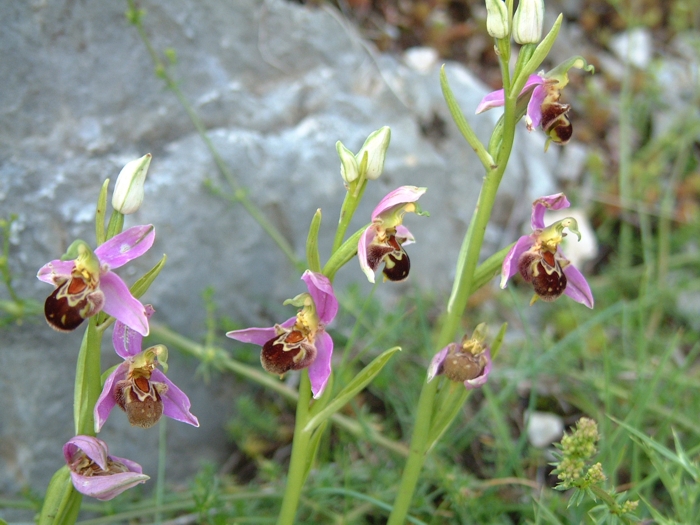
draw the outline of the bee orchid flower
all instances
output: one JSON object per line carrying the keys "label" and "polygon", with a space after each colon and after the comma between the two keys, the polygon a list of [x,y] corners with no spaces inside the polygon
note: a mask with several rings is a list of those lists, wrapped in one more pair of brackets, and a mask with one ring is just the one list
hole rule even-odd
{"label": "bee orchid flower", "polygon": [[414,242],[414,238],[410,231],[403,224],[404,215],[409,212],[421,215],[428,215],[421,211],[416,202],[428,189],[411,186],[402,186],[386,195],[379,203],[371,215],[372,222],[360,238],[358,245],[358,257],[361,268],[371,283],[375,283],[375,272],[381,263],[385,264],[383,271],[385,279],[393,281],[403,281],[408,277],[410,269],[410,261],[403,247]]}
{"label": "bee orchid flower", "polygon": [[[569,83],[568,72],[571,68],[582,69],[593,73],[594,68],[585,61],[581,56],[576,56],[562,63],[547,73],[543,72],[529,76],[520,93],[519,97],[530,96],[524,120],[529,132],[540,125],[548,137],[547,145],[551,142],[560,145],[568,144],[573,132],[573,127],[567,115],[570,109],[570,105],[560,103],[561,91]],[[499,107],[505,104],[505,91],[501,89],[487,94],[476,108],[476,115],[495,107]]]}
{"label": "bee orchid flower", "polygon": [[72,482],[76,490],[81,493],[103,501],[110,500],[126,490],[151,478],[143,473],[140,465],[127,459],[109,455],[106,443],[98,438],[82,435],[78,435],[69,440],[63,447],[64,457],[69,468]]}
{"label": "bee orchid flower", "polygon": [[[164,373],[157,369],[158,364],[167,372],[167,348],[162,345],[157,345],[141,351],[143,335],[117,320],[113,333],[113,345],[118,355],[125,360],[106,379],[102,392],[94,408],[95,431],[99,432],[114,407],[118,406],[126,412],[128,420],[132,425],[148,428],[154,425],[162,415],[198,427],[199,423],[197,419],[190,411],[190,400]],[[154,312],[152,305],[146,305],[146,313],[149,318]]]}
{"label": "bee orchid flower", "polygon": [[451,343],[436,354],[429,364],[427,382],[431,381],[438,375],[444,375],[450,380],[456,382],[462,382],[468,391],[482,386],[486,383],[492,368],[492,361],[489,347],[484,344],[486,325],[482,323],[476,327],[471,338],[465,335],[460,344]]}
{"label": "bee orchid flower", "polygon": [[501,288],[505,288],[509,279],[517,273],[533,286],[535,293],[534,301],[539,298],[545,301],[554,301],[563,294],[590,308],[594,307],[594,300],[589,286],[584,276],[561,252],[559,245],[566,234],[562,230],[567,229],[581,238],[575,218],[568,217],[545,227],[544,217],[546,209],[559,210],[571,206],[563,193],[538,198],[533,202],[531,221],[532,233],[519,238],[504,260],[502,267]]}
{"label": "bee orchid flower", "polygon": [[297,315],[280,324],[265,328],[251,328],[227,332],[227,337],[243,342],[256,344],[262,347],[261,364],[266,371],[280,376],[291,370],[297,370],[308,368],[309,378],[314,398],[318,398],[323,392],[331,373],[331,364],[333,349],[333,340],[324,328],[332,322],[338,312],[338,303],[329,279],[324,275],[307,270],[301,278],[307,285],[308,292],[284,302],[301,308]]}
{"label": "bee orchid flower", "polygon": [[45,317],[50,326],[59,331],[70,331],[78,327],[85,319],[103,311],[144,336],[149,334],[148,322],[143,304],[133,296],[124,282],[113,270],[142,255],[152,246],[155,238],[155,228],[151,225],[143,225],[130,228],[108,240],[93,251],[83,240],[75,241],[67,251],[67,257],[76,256],[73,260],[53,260],[42,267],[36,276],[42,281],[53,285],[57,288],[45,301]]}

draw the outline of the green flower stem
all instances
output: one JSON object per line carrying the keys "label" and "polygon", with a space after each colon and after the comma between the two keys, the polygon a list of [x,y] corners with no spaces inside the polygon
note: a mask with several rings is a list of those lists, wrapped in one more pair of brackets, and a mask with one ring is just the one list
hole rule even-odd
{"label": "green flower stem", "polygon": [[[474,216],[463,242],[461,253],[467,254],[454,283],[449,308],[437,342],[438,349],[453,341],[473,285],[476,268],[487,225],[490,218],[496,195],[512,149],[515,131],[515,109],[518,92],[511,92],[506,95],[503,135],[497,155],[497,165],[488,171],[481,190]],[[425,424],[433,421],[434,401],[439,381],[432,381],[423,386],[419,400],[409,454],[391,514],[387,525],[403,525],[407,516],[419,476],[428,451],[431,424]]]}
{"label": "green flower stem", "polygon": [[302,370],[298,398],[291,458],[282,505],[277,523],[279,525],[294,525],[296,513],[307,471],[307,455],[312,431],[304,431],[309,415],[309,404],[311,400],[311,387],[307,370]]}
{"label": "green flower stem", "polygon": [[355,188],[352,187],[348,190],[341,208],[338,227],[336,233],[331,253],[331,257],[341,247],[348,227],[361,200],[367,185],[367,182],[362,173]]}
{"label": "green flower stem", "polygon": [[233,173],[224,161],[208,136],[206,127],[179,87],[176,81],[168,71],[168,66],[163,62],[148,38],[142,23],[143,12],[137,8],[135,0],[128,0],[129,8],[127,12],[127,18],[135,27],[155,66],[156,74],[164,80],[167,88],[171,90],[185,110],[192,123],[208,149],[218,169],[234,192],[230,199],[241,204],[253,219],[260,225],[295,267],[301,271],[305,269],[303,263],[297,258],[291,245],[266,217],[262,212],[247,196],[246,192],[236,179]]}

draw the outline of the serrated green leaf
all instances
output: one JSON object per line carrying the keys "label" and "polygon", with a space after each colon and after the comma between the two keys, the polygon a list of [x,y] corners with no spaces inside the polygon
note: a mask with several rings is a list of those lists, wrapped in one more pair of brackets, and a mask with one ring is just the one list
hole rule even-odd
{"label": "serrated green leaf", "polygon": [[304,432],[309,432],[318,426],[339,410],[362,390],[366,385],[370,383],[388,362],[391,357],[402,348],[397,346],[387,350],[377,357],[352,379],[352,380],[324,409],[310,419],[304,428]]}

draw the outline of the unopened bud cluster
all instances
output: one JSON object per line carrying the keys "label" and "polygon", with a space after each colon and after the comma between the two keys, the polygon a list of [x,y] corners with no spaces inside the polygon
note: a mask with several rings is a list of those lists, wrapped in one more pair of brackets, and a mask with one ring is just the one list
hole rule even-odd
{"label": "unopened bud cluster", "polygon": [[367,138],[359,152],[355,155],[339,141],[335,144],[341,163],[341,176],[346,184],[352,183],[360,177],[361,170],[364,170],[364,177],[369,180],[376,180],[381,174],[383,170],[387,151],[391,137],[391,131],[389,127],[385,126],[369,134]]}
{"label": "unopened bud cluster", "polygon": [[520,1],[513,18],[513,38],[519,44],[536,44],[540,42],[542,33],[544,13],[544,0],[520,0]]}
{"label": "unopened bud cluster", "polygon": [[[512,37],[519,45],[540,43],[542,33],[544,14],[544,0],[520,0],[512,21]],[[485,0],[487,15],[486,24],[489,35],[497,39],[507,38],[511,33],[511,24],[507,6],[505,0]]]}

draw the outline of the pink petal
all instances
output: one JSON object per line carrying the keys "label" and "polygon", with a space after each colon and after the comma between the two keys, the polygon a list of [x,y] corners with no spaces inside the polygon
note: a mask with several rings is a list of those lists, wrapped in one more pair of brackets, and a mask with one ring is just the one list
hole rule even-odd
{"label": "pink petal", "polygon": [[[110,500],[128,489],[133,487],[150,479],[149,476],[143,474],[140,466],[132,462],[128,462],[132,465],[137,465],[139,470],[134,471],[98,476],[83,476],[71,471],[71,479],[76,490],[81,493],[99,500],[104,501]],[[119,461],[121,458],[114,457],[111,459]]]}
{"label": "pink petal", "polygon": [[94,252],[102,265],[107,265],[110,269],[117,268],[134,259],[144,254],[153,245],[155,238],[155,230],[153,225],[143,225],[130,228],[112,238],[97,248]]}
{"label": "pink petal", "polygon": [[475,114],[479,114],[495,107],[499,107],[505,105],[505,100],[504,89],[499,89],[501,90],[494,91],[486,95],[479,104],[476,109]]}
{"label": "pink petal", "polygon": [[[117,354],[124,359],[136,355],[141,352],[143,336],[139,333],[126,325],[120,321],[116,321],[114,328],[112,337],[113,345]],[[144,306],[146,318],[149,319],[155,311],[152,305],[148,304]]]}
{"label": "pink petal", "polygon": [[537,74],[533,74],[528,77],[528,79],[521,90],[521,94],[527,91],[531,86],[544,85],[546,81],[546,79],[542,77]]}
{"label": "pink petal", "polygon": [[107,461],[108,455],[108,451],[106,443],[98,438],[84,435],[79,435],[72,438],[64,445],[63,449],[64,457],[69,466],[79,449],[83,451],[89,458],[104,470],[108,467]]}
{"label": "pink petal", "polygon": [[531,225],[533,230],[541,229],[545,228],[544,215],[546,210],[558,210],[567,208],[571,205],[563,193],[559,193],[552,195],[541,197],[533,202],[531,218]]}
{"label": "pink petal", "polygon": [[[277,335],[276,327],[271,327],[267,328],[250,328],[226,332],[226,336],[233,339],[246,343],[250,343],[262,346]],[[280,325],[285,328],[288,328],[294,325],[296,321],[296,317],[292,317]]]}
{"label": "pink petal", "polygon": [[57,285],[57,281],[63,281],[69,279],[75,266],[75,262],[73,260],[69,261],[53,260],[42,267],[37,274],[37,278],[42,281],[50,284]]}
{"label": "pink petal", "polygon": [[382,199],[374,210],[371,216],[372,221],[382,214],[398,206],[417,201],[428,189],[424,187],[408,186],[402,186],[391,192]]}
{"label": "pink petal", "polygon": [[430,364],[428,368],[427,378],[427,382],[433,381],[434,377],[443,373],[443,364],[446,357],[451,347],[455,343],[451,343],[451,344],[445,347],[436,354],[432,359]]}
{"label": "pink petal", "polygon": [[103,311],[136,331],[142,335],[147,336],[149,332],[149,327],[145,309],[142,303],[133,296],[126,285],[119,276],[109,271],[100,277],[99,289],[104,293],[105,299]]}
{"label": "pink petal", "polygon": [[532,236],[521,236],[505,257],[502,266],[500,288],[505,288],[509,279],[518,272],[518,262],[521,255],[529,249],[534,243]]}
{"label": "pink petal", "polygon": [[184,392],[180,389],[158,369],[152,371],[151,380],[164,383],[168,386],[168,390],[161,396],[163,403],[163,414],[175,420],[187,423],[196,427],[200,427],[198,420],[190,411],[191,402]]}
{"label": "pink petal", "polygon": [[415,239],[413,235],[408,228],[402,225],[396,225],[396,237],[401,240],[401,245],[408,245],[414,243]]}
{"label": "pink petal", "polygon": [[316,358],[308,368],[309,377],[311,385],[313,396],[316,399],[321,396],[325,388],[331,373],[331,365],[333,349],[334,345],[331,336],[324,331],[316,333],[315,345],[317,350],[317,354]]}
{"label": "pink petal", "polygon": [[338,311],[338,302],[334,294],[333,288],[328,278],[322,274],[313,272],[306,270],[301,278],[306,284],[309,292],[315,304],[317,313],[321,322],[326,325],[333,321]]}
{"label": "pink petal", "polygon": [[567,285],[564,293],[574,300],[592,309],[594,306],[594,299],[590,288],[585,278],[577,268],[570,264],[563,271],[567,278]]}
{"label": "pink petal", "polygon": [[110,374],[105,382],[103,389],[95,405],[93,416],[94,416],[95,433],[99,433],[102,427],[108,418],[116,403],[114,396],[114,390],[117,382],[126,379],[129,368],[129,362],[126,361],[121,364]]}
{"label": "pink petal", "polygon": [[535,87],[527,107],[527,116],[529,120],[527,122],[529,131],[540,125],[542,118],[542,113],[541,108],[547,93],[545,88],[542,85]]}
{"label": "pink petal", "polygon": [[361,237],[358,243],[358,260],[362,270],[367,277],[370,283],[375,283],[375,278],[374,271],[370,266],[367,259],[367,246],[369,246],[376,237],[376,228],[374,225],[370,225]]}

